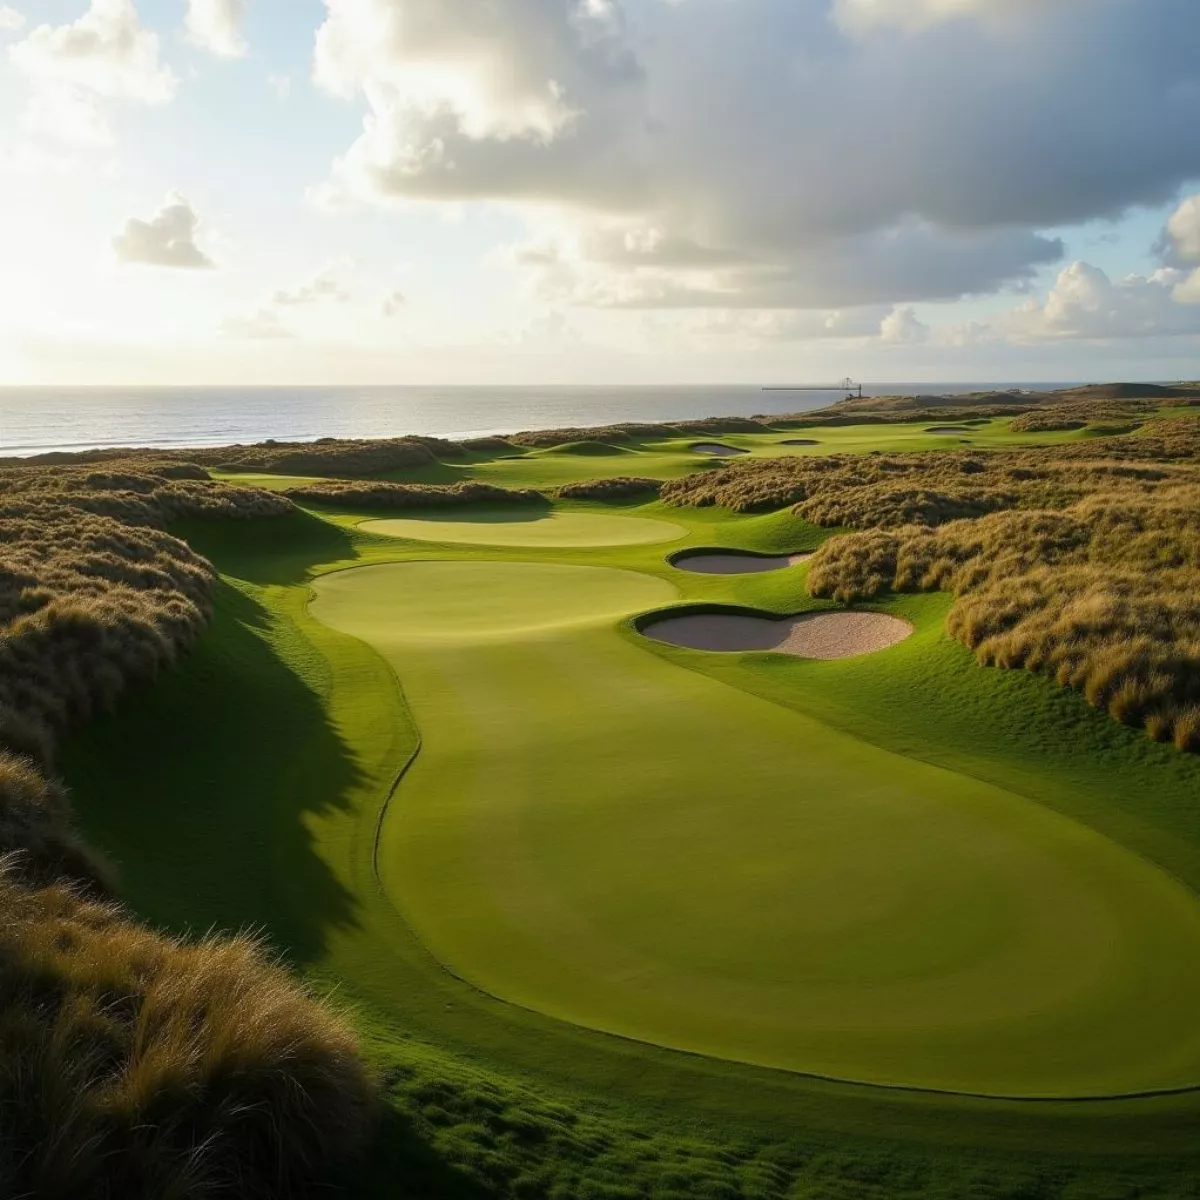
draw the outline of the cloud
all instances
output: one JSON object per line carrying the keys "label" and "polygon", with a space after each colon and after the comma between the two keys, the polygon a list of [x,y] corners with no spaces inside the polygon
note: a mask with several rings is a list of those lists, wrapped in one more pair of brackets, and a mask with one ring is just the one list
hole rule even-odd
{"label": "cloud", "polygon": [[694,345],[710,345],[719,342],[746,349],[752,349],[778,343],[821,342],[868,342],[881,339],[883,329],[894,317],[897,310],[889,305],[872,305],[845,309],[804,311],[727,309],[707,311],[680,327]]}
{"label": "cloud", "polygon": [[1200,264],[1200,193],[1184,199],[1168,219],[1164,233],[1163,243],[1169,258],[1177,263]]}
{"label": "cloud", "polygon": [[923,344],[929,340],[931,332],[930,327],[920,321],[912,308],[907,306],[896,309],[883,320],[880,327],[880,337],[883,342],[894,345],[912,345]]}
{"label": "cloud", "polygon": [[[366,111],[361,134],[331,166],[328,194],[345,202],[490,201],[517,207],[531,224],[531,242],[513,261],[547,302],[652,307],[832,307],[871,303],[907,304],[1021,287],[1064,253],[1054,228],[1165,202],[1200,171],[1200,142],[1191,133],[1200,80],[1200,29],[1193,0],[1022,0],[1019,20],[950,20],[952,16],[992,17],[1015,11],[1012,2],[858,4],[828,0],[697,0],[674,4],[635,0],[512,0],[502,7],[479,0],[325,0],[328,14],[315,43],[314,78],[327,92],[360,101]],[[842,25],[851,9],[876,21],[919,10],[923,28],[912,37],[847,37]]]}
{"label": "cloud", "polygon": [[36,90],[30,99],[22,119],[23,129],[38,140],[47,139],[84,146],[105,147],[113,144],[114,137],[105,113],[94,95],[81,89],[66,87],[44,87]]}
{"label": "cloud", "polygon": [[[106,111],[107,102],[124,101],[153,105],[165,103],[173,97],[179,80],[159,59],[159,37],[141,24],[132,0],[92,0],[85,14],[73,23],[56,26],[42,23],[9,48],[10,61],[31,81],[32,93],[22,124],[27,132],[39,138],[105,147],[114,141]],[[0,18],[12,9],[0,8]]]}
{"label": "cloud", "polygon": [[406,308],[408,302],[406,297],[401,291],[394,291],[385,297],[380,306],[380,312],[383,317],[389,318],[395,316]]}
{"label": "cloud", "polygon": [[248,0],[187,0],[187,9],[185,25],[189,40],[195,45],[220,57],[237,58],[245,55],[248,48],[241,31]]}
{"label": "cloud", "polygon": [[148,221],[132,218],[127,221],[124,232],[112,241],[118,260],[124,263],[174,268],[211,268],[214,264],[197,246],[195,240],[200,221],[189,203],[177,193],[172,193],[155,216]]}
{"label": "cloud", "polygon": [[335,273],[337,267],[330,267],[320,272],[305,284],[291,290],[283,289],[277,290],[272,297],[272,303],[277,306],[288,307],[304,306],[326,299],[344,302],[350,299],[350,294],[338,280]]}
{"label": "cloud", "polygon": [[79,88],[100,96],[157,104],[172,99],[178,80],[159,58],[159,38],[141,24],[132,0],[92,0],[87,12],[73,23],[57,26],[45,24],[32,29],[25,39],[10,48],[10,57],[23,71],[36,80]]}
{"label": "cloud", "polygon": [[1075,2],[1075,0],[836,0],[833,10],[834,21],[849,33],[860,34],[882,28],[897,27],[910,31],[920,30],[948,21],[969,18],[979,18],[995,21],[1009,21],[1045,8]]}
{"label": "cloud", "polygon": [[[1166,267],[1148,276],[1132,275],[1114,282],[1104,270],[1084,262],[1075,262],[1063,270],[1044,299],[1031,299],[1002,317],[990,327],[994,334],[1021,343],[1050,340],[1115,340],[1200,334],[1200,312],[1179,303],[1179,287],[1187,281],[1184,272]],[[982,331],[976,326],[976,341]]]}
{"label": "cloud", "polygon": [[1198,268],[1174,286],[1172,293],[1173,298],[1177,304],[1186,305],[1200,305],[1200,268]]}
{"label": "cloud", "polygon": [[293,334],[280,324],[277,313],[269,308],[262,308],[252,314],[231,316],[222,321],[219,330],[221,336],[234,340],[275,340],[292,338]]}
{"label": "cloud", "polygon": [[944,231],[924,222],[902,221],[892,228],[813,244],[764,246],[759,254],[747,256],[707,249],[695,243],[646,236],[646,227],[629,226],[614,240],[612,227],[598,227],[584,219],[574,234],[511,248],[498,257],[528,272],[533,293],[541,301],[604,308],[679,308],[702,307],[792,308],[851,307],[913,299],[947,300],[1027,281],[1039,265],[1057,261],[1063,254],[1063,242],[1020,230]]}
{"label": "cloud", "polygon": [[0,32],[7,32],[20,30],[24,27],[26,20],[22,13],[7,5],[0,4]]}

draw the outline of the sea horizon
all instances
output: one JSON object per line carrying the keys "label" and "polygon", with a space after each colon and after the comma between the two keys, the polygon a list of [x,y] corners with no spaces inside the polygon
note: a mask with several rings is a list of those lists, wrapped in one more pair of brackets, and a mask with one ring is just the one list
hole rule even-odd
{"label": "sea horizon", "polygon": [[[530,429],[564,427],[588,428],[629,421],[664,422],[720,416],[778,415],[810,411],[827,406],[846,395],[844,388],[815,389],[805,385],[714,384],[710,385],[502,385],[197,385],[193,386],[27,385],[0,387],[0,457],[30,457],[45,453],[120,448],[184,449],[259,442],[268,440],[304,442],[324,437],[377,438],[411,435],[459,438],[508,434]],[[863,386],[863,395],[951,395],[990,390],[1047,391],[1074,385],[1075,381],[1005,381],[986,381],[877,383]]]}

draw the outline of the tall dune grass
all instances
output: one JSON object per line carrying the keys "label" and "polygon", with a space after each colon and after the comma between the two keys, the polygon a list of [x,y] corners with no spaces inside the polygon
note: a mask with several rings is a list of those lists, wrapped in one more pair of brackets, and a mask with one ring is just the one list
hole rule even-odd
{"label": "tall dune grass", "polygon": [[211,939],[189,944],[149,931],[112,906],[84,899],[65,885],[29,890],[0,869],[0,1182],[5,1195],[112,1198],[288,1197],[308,1194],[331,1163],[354,1148],[370,1101],[352,1042],[339,1018],[318,1005],[249,938]]}
{"label": "tall dune grass", "polygon": [[[952,497],[941,483],[952,466],[915,455],[891,469],[886,460],[867,469],[864,480],[838,493],[815,486],[795,511],[824,525],[849,525],[859,531],[828,541],[809,563],[810,593],[850,603],[894,591],[949,591],[956,597],[947,628],[986,665],[1038,671],[1082,692],[1090,703],[1182,750],[1200,751],[1200,464],[1200,420],[1173,420],[1148,436],[1102,445],[1106,456],[1128,451],[1130,459],[1085,460],[1086,445],[1063,451],[995,453],[980,462],[976,488]],[[961,511],[969,503],[980,507],[981,516]]]}
{"label": "tall dune grass", "polygon": [[283,495],[298,502],[340,507],[380,509],[429,508],[454,507],[473,504],[519,504],[546,503],[546,497],[539,491],[528,489],[511,489],[476,481],[466,481],[451,485],[404,484],[381,481],[364,481],[358,482],[327,480],[285,489]]}
{"label": "tall dune grass", "polygon": [[134,462],[0,469],[0,961],[0,1195],[145,1200],[300,1196],[363,1136],[368,1088],[347,1029],[247,939],[209,939],[191,946],[150,931],[104,900],[112,891],[111,873],[72,830],[67,797],[53,776],[54,745],[63,731],[109,709],[128,684],[151,677],[187,649],[209,618],[215,574],[211,565],[165,529],[172,520],[278,516],[295,510],[283,496],[213,483],[198,466],[142,459]]}

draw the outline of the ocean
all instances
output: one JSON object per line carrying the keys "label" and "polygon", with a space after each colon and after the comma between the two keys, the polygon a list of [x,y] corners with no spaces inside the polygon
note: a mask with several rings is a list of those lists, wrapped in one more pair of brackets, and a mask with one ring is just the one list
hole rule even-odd
{"label": "ocean", "polygon": [[[541,428],[602,425],[625,421],[667,422],[687,418],[807,411],[828,405],[845,395],[841,390],[784,392],[739,384],[734,386],[523,387],[439,386],[351,387],[160,387],[132,388],[0,387],[0,456],[28,456],[46,452],[112,447],[184,448],[275,440],[304,441],[324,437],[382,437],[415,434],[458,438]],[[1065,384],[874,384],[865,394],[945,394],[1014,387],[1048,390]]]}

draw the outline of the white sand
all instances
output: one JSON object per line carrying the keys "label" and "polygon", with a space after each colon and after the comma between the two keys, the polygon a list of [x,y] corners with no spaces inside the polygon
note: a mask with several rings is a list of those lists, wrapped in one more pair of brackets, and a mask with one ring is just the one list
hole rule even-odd
{"label": "white sand", "polygon": [[906,639],[914,631],[907,622],[884,614],[860,611],[843,611],[800,615],[780,620],[728,613],[690,615],[665,619],[643,630],[646,636],[669,644],[700,650],[720,652],[770,651],[811,659],[841,659],[880,651]]}
{"label": "white sand", "polygon": [[690,447],[694,452],[719,457],[732,457],[747,454],[746,450],[718,443],[695,443]]}
{"label": "white sand", "polygon": [[704,574],[725,575],[747,574],[769,572],[786,568],[806,561],[812,554],[796,554],[784,556],[765,556],[731,553],[709,553],[682,556],[674,559],[671,564],[678,569]]}

